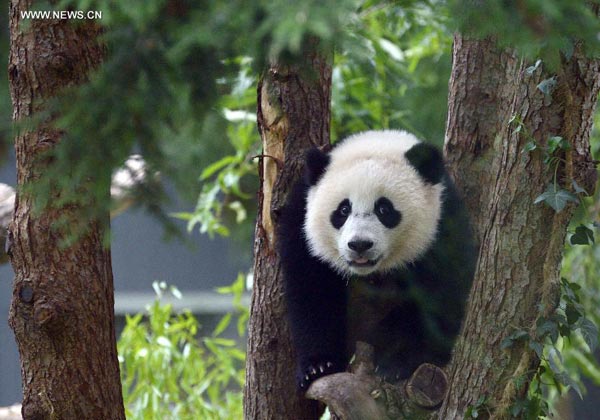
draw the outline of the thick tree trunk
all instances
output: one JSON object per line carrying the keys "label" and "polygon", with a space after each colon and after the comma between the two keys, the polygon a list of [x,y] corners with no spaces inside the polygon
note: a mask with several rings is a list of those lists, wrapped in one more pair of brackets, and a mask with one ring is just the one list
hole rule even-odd
{"label": "thick tree trunk", "polygon": [[[58,230],[56,226],[58,220],[76,221],[80,211],[72,208],[51,209],[40,213],[33,213],[33,196],[20,192],[16,198],[14,218],[9,230],[11,262],[16,273],[9,322],[15,334],[22,362],[22,376],[24,395],[22,412],[25,419],[124,419],[114,328],[113,291],[110,250],[103,246],[103,226],[108,226],[108,213],[104,222],[89,220],[89,231],[75,244],[66,248],[61,245],[68,233],[68,228]],[[93,24],[74,24],[68,21],[43,20],[22,22],[20,12],[31,8],[31,1],[12,0],[10,6],[11,45],[9,63],[10,86],[15,120],[22,120],[41,110],[45,102],[63,88],[84,82],[89,72],[100,64],[104,50],[97,40],[99,28]],[[39,156],[60,142],[61,133],[44,125],[37,129],[19,134],[15,139],[18,185],[22,186],[44,175],[47,162]],[[53,191],[54,197],[60,197],[60,191]]]}
{"label": "thick tree trunk", "polygon": [[[573,205],[558,213],[545,205],[532,203],[553,180],[555,170],[544,163],[541,149],[523,153],[528,131],[539,145],[545,146],[550,136],[562,136],[572,147],[561,156],[564,160],[558,168],[558,183],[570,190],[572,180],[592,192],[596,176],[588,141],[600,85],[600,67],[598,61],[584,57],[578,46],[572,56],[563,62],[555,77],[555,88],[545,94],[537,85],[553,76],[541,65],[535,68],[518,57],[514,51],[499,51],[492,40],[474,41],[457,34],[454,44],[452,77],[450,81],[449,108],[445,146],[450,168],[470,210],[481,248],[477,270],[462,337],[457,344],[450,372],[450,394],[439,413],[439,419],[463,418],[466,410],[482,397],[486,397],[486,407],[492,418],[508,417],[507,409],[526,387],[517,390],[514,384],[516,377],[530,378],[540,362],[531,350],[518,344],[504,351],[500,342],[517,328],[528,330],[534,335],[537,317],[546,316],[554,310],[559,298],[559,269],[567,226],[572,214]],[[515,124],[508,123],[515,115],[524,127],[519,133]]]}
{"label": "thick tree trunk", "polygon": [[277,63],[272,64],[262,77],[258,87],[258,123],[263,143],[263,156],[260,162],[261,189],[259,193],[259,208],[254,247],[255,258],[253,291],[248,332],[247,367],[244,406],[245,419],[272,419],[283,418],[308,420],[317,418],[317,402],[307,400],[295,390],[295,363],[286,319],[282,288],[282,274],[275,247],[274,227],[277,222],[278,211],[284,205],[289,187],[299,175],[303,165],[304,152],[311,146],[327,147],[329,142],[331,62],[319,53],[312,51],[305,54],[306,60],[302,65],[287,66]]}

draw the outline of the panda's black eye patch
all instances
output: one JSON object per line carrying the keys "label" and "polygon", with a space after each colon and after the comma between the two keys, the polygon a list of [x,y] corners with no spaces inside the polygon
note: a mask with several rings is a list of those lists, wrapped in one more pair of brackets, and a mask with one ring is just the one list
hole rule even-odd
{"label": "panda's black eye patch", "polygon": [[401,213],[395,209],[393,204],[390,200],[385,197],[381,197],[377,199],[374,205],[374,212],[379,220],[385,227],[390,228],[394,228],[400,223],[401,219]]}
{"label": "panda's black eye patch", "polygon": [[331,214],[330,219],[332,226],[336,229],[340,229],[344,224],[347,219],[351,213],[352,209],[350,201],[347,199],[343,199],[345,200],[341,201],[336,210]]}

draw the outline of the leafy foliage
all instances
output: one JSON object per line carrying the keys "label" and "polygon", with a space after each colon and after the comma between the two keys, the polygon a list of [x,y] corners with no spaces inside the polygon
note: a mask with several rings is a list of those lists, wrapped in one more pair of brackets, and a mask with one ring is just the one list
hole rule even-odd
{"label": "leafy foliage", "polygon": [[578,197],[574,194],[557,186],[556,184],[552,183],[547,186],[546,191],[535,199],[534,204],[539,204],[537,203],[543,202],[552,208],[558,213],[564,209],[568,202],[572,202],[579,203]]}
{"label": "leafy foliage", "polygon": [[[598,295],[598,275],[590,277],[596,282],[586,281],[585,293],[582,292],[582,286],[574,280],[561,279],[561,302],[556,312],[548,318],[539,318],[534,333],[518,329],[504,339],[501,348],[509,348],[518,343],[523,343],[533,350],[542,362],[535,374],[525,397],[514,402],[511,408],[511,415],[532,418],[547,415],[551,412],[553,403],[565,387],[572,390],[582,398],[585,391],[580,375],[583,374],[598,384],[600,380],[599,364],[593,354],[598,345],[598,333],[597,302],[591,302],[581,296]],[[570,180],[570,190],[563,188],[558,181],[558,167],[564,163],[563,154],[568,152],[571,147],[567,140],[559,136],[550,136],[543,145],[538,144],[520,119],[515,116],[509,121],[516,126],[513,132],[519,132],[526,140],[522,153],[526,155],[537,152],[541,152],[544,164],[553,171],[553,177],[545,192],[534,200],[534,205],[543,202],[558,212],[562,211],[570,201],[583,205],[573,221],[576,226],[569,239],[570,245],[595,245],[594,232],[589,226],[597,227],[597,221],[590,223],[589,217],[597,217],[597,209],[590,211],[586,203],[590,201],[597,207],[597,196],[593,201],[585,189],[581,188],[575,180]],[[574,266],[568,262],[573,256],[581,253],[586,254],[593,248],[588,247],[567,248],[565,272],[569,278],[577,279],[573,274]],[[546,94],[550,94],[553,87],[553,77],[543,81],[537,88]],[[597,261],[591,258],[581,265],[587,270],[596,270],[598,266]],[[592,143],[597,142],[598,137],[592,136]],[[534,67],[540,64],[539,59]],[[517,382],[522,378],[515,378]]]}
{"label": "leafy foliage", "polygon": [[387,2],[367,2],[362,5],[352,26],[352,45],[336,54],[333,72],[332,95],[332,138],[337,139],[361,130],[395,128],[406,129],[440,145],[442,144],[446,111],[447,82],[450,74],[450,49],[452,41],[447,12],[443,4],[438,2],[407,2],[402,8]]}
{"label": "leafy foliage", "polygon": [[[248,206],[254,211],[254,195],[245,191],[254,191],[257,186],[257,168],[255,158],[260,152],[260,141],[256,126],[256,116],[254,111],[256,104],[256,78],[252,76],[251,58],[239,58],[240,70],[232,87],[232,92],[220,98],[219,105],[227,122],[226,135],[231,150],[220,159],[210,164],[201,172],[200,179],[203,184],[194,212],[178,212],[174,216],[188,221],[189,232],[198,225],[201,233],[208,233],[211,237],[215,234],[229,237],[230,231],[227,225],[233,221],[227,218],[227,212],[235,214],[234,221],[238,226],[247,220]],[[250,236],[249,231],[238,229],[238,233],[246,239]]]}
{"label": "leafy foliage", "polygon": [[569,242],[573,245],[589,245],[594,244],[594,231],[584,225],[580,225],[576,227],[575,233],[571,237]]}
{"label": "leafy foliage", "polygon": [[[503,340],[501,345],[503,349],[508,349],[518,344],[528,346],[542,362],[535,374],[525,398],[516,400],[509,410],[513,417],[536,418],[542,415],[548,415],[550,408],[547,395],[565,389],[572,389],[583,399],[583,384],[574,376],[575,372],[567,367],[561,349],[565,348],[566,342],[583,339],[587,347],[584,352],[591,358],[598,344],[598,330],[595,324],[590,319],[582,303],[580,293],[582,287],[563,278],[561,282],[561,301],[556,311],[549,318],[539,318],[534,331],[528,331],[517,329]],[[515,378],[515,383],[520,389],[524,384],[525,375],[520,378]]]}
{"label": "leafy foliage", "polygon": [[478,418],[483,414],[484,419],[486,415],[490,413],[486,405],[488,402],[486,396],[482,396],[473,404],[468,407],[465,413],[465,419],[474,419]]}
{"label": "leafy foliage", "polygon": [[[123,389],[127,419],[150,419],[154,418],[169,419],[238,419],[242,417],[242,394],[245,354],[238,346],[236,340],[221,337],[232,320],[232,314],[227,314],[219,323],[211,335],[198,339],[199,323],[190,312],[174,313],[171,305],[160,303],[160,297],[168,292],[180,297],[178,290],[163,283],[153,283],[158,298],[148,308],[147,318],[142,314],[127,317],[125,326],[118,343]],[[240,303],[245,276],[240,275],[232,286],[221,290],[225,293],[234,293],[234,304],[241,314],[238,321],[238,332],[243,335],[248,311]]]}
{"label": "leafy foliage", "polygon": [[[108,190],[111,172],[125,161],[128,155],[134,152],[142,154],[151,172],[159,171],[166,181],[175,185],[184,197],[191,198],[198,188],[197,178],[190,176],[227,153],[227,120],[219,103],[221,96],[233,91],[240,68],[239,56],[252,57],[255,68],[262,68],[269,56],[289,60],[302,53],[305,40],[317,36],[325,47],[335,41],[344,44],[346,24],[355,13],[358,3],[354,0],[336,0],[325,5],[316,1],[290,3],[284,0],[268,1],[195,2],[156,0],[133,5],[112,0],[65,0],[42,6],[57,9],[96,10],[103,12],[100,24],[107,28],[102,39],[108,48],[104,62],[84,86],[66,90],[47,106],[45,117],[52,116],[53,124],[66,133],[48,158],[51,165],[34,187],[39,206],[83,208],[88,204],[88,214],[81,214],[80,220],[98,219],[110,209]],[[138,201],[165,222],[169,221],[162,209],[167,197],[162,189],[141,186],[137,195]],[[202,190],[208,207],[216,202],[212,197],[218,195],[212,187]],[[217,221],[207,219],[205,231],[224,231]],[[235,187],[236,182],[229,186],[230,176],[220,180],[220,189]],[[71,226],[71,230],[85,230],[87,222]],[[231,208],[243,219],[241,207],[234,204]]]}
{"label": "leafy foliage", "polygon": [[570,342],[566,343],[562,352],[566,369],[578,378],[585,377],[592,381],[595,385],[600,386],[600,362],[594,355],[593,351],[598,348],[598,332],[596,326],[600,324],[600,314],[597,309],[600,305],[600,248],[596,242],[588,246],[576,246],[568,247],[563,263],[563,275],[572,279],[578,289],[579,300],[574,305],[575,310],[581,307],[585,308],[586,318],[579,320],[580,326],[580,332]]}
{"label": "leafy foliage", "polygon": [[[341,42],[334,60],[332,94],[332,137],[338,139],[352,132],[374,128],[401,128],[420,133],[426,138],[441,144],[443,137],[446,108],[447,81],[449,74],[451,35],[446,25],[447,18],[443,9],[434,9],[432,4],[420,2],[407,2],[406,7],[400,8],[388,2],[369,1],[362,4],[357,10],[354,20],[349,24],[348,43]],[[227,121],[226,138],[232,147],[218,160],[209,165],[201,174],[202,189],[194,212],[177,212],[176,216],[188,221],[188,229],[199,227],[200,232],[227,236],[232,232],[244,238],[251,236],[249,224],[237,225],[235,230],[231,229],[233,222],[244,222],[248,213],[253,214],[254,206],[253,197],[247,193],[257,188],[256,167],[252,158],[260,153],[260,145],[255,123],[256,93],[256,78],[252,67],[254,60],[248,57],[235,58],[240,71],[228,83],[232,91],[218,100],[218,107]]]}
{"label": "leafy foliage", "polygon": [[449,0],[452,16],[454,16],[461,31],[479,37],[493,37],[502,46],[516,49],[530,59],[541,59],[552,67],[556,66],[560,59],[559,51],[568,60],[579,42],[583,42],[588,53],[592,55],[598,54],[599,48],[596,36],[600,29],[600,21],[596,18],[597,5],[591,2],[562,0],[534,0],[512,1],[499,0],[479,1]]}

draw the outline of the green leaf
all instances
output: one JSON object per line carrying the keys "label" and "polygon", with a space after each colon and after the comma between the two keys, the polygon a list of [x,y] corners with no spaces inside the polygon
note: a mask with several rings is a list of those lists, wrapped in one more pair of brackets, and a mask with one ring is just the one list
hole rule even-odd
{"label": "green leaf", "polygon": [[568,302],[579,302],[578,292],[581,288],[581,286],[573,282],[569,282],[566,278],[561,278],[562,296],[563,299]]}
{"label": "green leaf", "polygon": [[581,224],[576,228],[575,232],[571,237],[569,242],[573,245],[589,245],[594,244],[594,232],[583,224]]}
{"label": "green leaf", "polygon": [[518,330],[516,331],[510,335],[504,338],[501,343],[501,349],[503,350],[513,346],[515,342],[529,338],[529,334],[526,331],[522,330]]}
{"label": "green leaf", "polygon": [[555,210],[557,213],[561,212],[569,201],[574,202],[579,202],[578,197],[572,193],[566,190],[556,187],[552,184],[550,184],[544,193],[539,196],[535,199],[534,204],[537,204],[541,202],[545,203]]}
{"label": "green leaf", "polygon": [[223,316],[215,328],[212,334],[214,338],[215,337],[218,336],[225,331],[225,330],[229,325],[232,317],[232,313],[228,313],[224,316]]}
{"label": "green leaf", "polygon": [[567,386],[574,390],[579,396],[582,400],[583,399],[582,392],[577,382],[576,382],[565,372],[561,372],[559,373],[555,373],[554,378],[560,383],[565,386]]}
{"label": "green leaf", "polygon": [[540,59],[538,59],[534,65],[529,67],[526,69],[526,73],[529,75],[533,74],[540,66],[542,64],[542,60]]}
{"label": "green leaf", "polygon": [[537,326],[536,331],[537,336],[541,338],[548,336],[552,341],[556,341],[558,334],[558,326],[556,322],[552,320],[540,319]]}
{"label": "green leaf", "polygon": [[574,191],[578,194],[583,193],[587,196],[589,196],[588,192],[583,188],[579,186],[577,182],[574,180],[572,180],[572,184]]}
{"label": "green leaf", "polygon": [[240,224],[241,223],[247,218],[247,213],[245,208],[241,202],[236,200],[236,201],[230,203],[228,206],[231,210],[235,212],[236,216],[236,223]]}
{"label": "green leaf", "polygon": [[556,77],[554,76],[552,77],[544,80],[537,85],[537,87],[544,95],[549,96],[551,95],[556,86],[557,82]]}
{"label": "green leaf", "polygon": [[200,176],[200,180],[205,180],[209,178],[218,171],[231,163],[235,162],[236,158],[235,156],[225,156],[225,157],[216,162],[215,162],[204,169]]}
{"label": "green leaf", "polygon": [[530,349],[534,350],[539,359],[542,359],[543,357],[543,344],[539,342],[535,341],[530,341],[529,344]]}
{"label": "green leaf", "polygon": [[582,315],[581,311],[576,306],[574,303],[571,302],[566,305],[565,312],[565,314],[567,318],[567,322],[571,325],[572,325],[580,319]]}
{"label": "green leaf", "polygon": [[553,136],[548,139],[548,152],[551,154],[555,153],[558,150],[569,150],[570,148],[570,144],[560,136]]}
{"label": "green leaf", "polygon": [[537,145],[535,141],[532,140],[532,141],[527,142],[523,148],[522,153],[529,153],[537,149]]}
{"label": "green leaf", "polygon": [[597,326],[592,321],[587,318],[583,318],[580,325],[580,331],[586,343],[590,347],[590,352],[594,352],[598,346],[598,335],[599,335]]}
{"label": "green leaf", "polygon": [[552,372],[556,375],[562,373],[562,368],[561,366],[563,361],[561,353],[555,347],[551,347],[548,351],[548,364]]}
{"label": "green leaf", "polygon": [[520,399],[516,401],[515,401],[510,408],[510,412],[513,418],[514,417],[518,417],[527,405],[527,400],[524,400]]}

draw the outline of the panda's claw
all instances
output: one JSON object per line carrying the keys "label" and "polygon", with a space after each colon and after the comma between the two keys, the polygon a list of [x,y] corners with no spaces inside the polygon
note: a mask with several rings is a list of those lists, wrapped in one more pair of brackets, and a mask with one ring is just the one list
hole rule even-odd
{"label": "panda's claw", "polygon": [[300,388],[304,390],[313,382],[318,379],[329,374],[333,373],[334,363],[327,361],[316,364],[307,366],[300,381]]}

